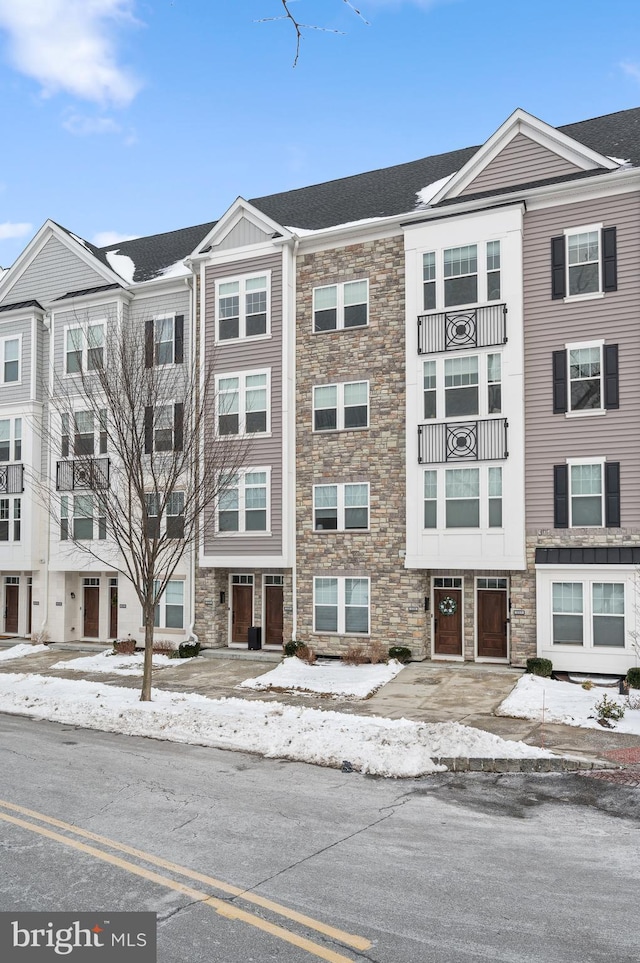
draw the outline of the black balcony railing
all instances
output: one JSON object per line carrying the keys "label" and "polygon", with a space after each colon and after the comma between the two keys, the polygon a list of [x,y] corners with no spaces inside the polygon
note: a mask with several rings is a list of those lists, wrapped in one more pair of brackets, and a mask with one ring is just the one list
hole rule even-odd
{"label": "black balcony railing", "polygon": [[431,464],[466,461],[503,460],[508,457],[507,435],[508,423],[504,418],[465,422],[431,423],[418,425],[418,464]]}
{"label": "black balcony railing", "polygon": [[73,460],[57,462],[56,477],[56,487],[58,491],[88,490],[92,491],[109,489],[109,473],[110,463],[108,458],[86,458]]}
{"label": "black balcony railing", "polygon": [[466,309],[453,309],[443,312],[418,316],[418,354],[428,354],[470,348],[504,344],[507,340],[506,331],[506,322],[507,308],[506,304],[492,304],[484,306]]}
{"label": "black balcony railing", "polygon": [[0,494],[16,494],[24,492],[24,466],[21,464],[0,464]]}

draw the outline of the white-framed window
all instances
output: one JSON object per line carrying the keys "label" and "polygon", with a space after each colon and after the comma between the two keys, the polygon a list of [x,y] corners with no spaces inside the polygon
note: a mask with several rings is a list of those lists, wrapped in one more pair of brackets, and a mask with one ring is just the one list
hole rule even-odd
{"label": "white-framed window", "polygon": [[146,351],[145,366],[148,368],[182,363],[184,359],[184,316],[173,314],[160,315],[148,320],[146,324],[145,334],[146,338]]}
{"label": "white-framed window", "polygon": [[235,473],[225,484],[218,500],[217,511],[217,530],[219,534],[250,533],[267,533],[270,529],[270,468],[248,468]]}
{"label": "white-framed window", "polygon": [[20,383],[21,379],[21,358],[22,338],[20,334],[19,336],[0,338],[0,375],[2,384]]}
{"label": "white-framed window", "polygon": [[499,351],[473,355],[458,354],[454,357],[440,357],[423,361],[423,412],[425,420],[462,419],[500,414],[502,410],[502,356]]}
{"label": "white-framed window", "polygon": [[21,538],[21,498],[2,497],[0,500],[0,542],[19,542]]}
{"label": "white-framed window", "polygon": [[104,365],[105,321],[99,321],[81,326],[66,327],[64,332],[65,346],[65,374],[73,374],[101,369]]}
{"label": "white-framed window", "polygon": [[106,519],[101,508],[101,499],[92,493],[72,496],[63,495],[60,499],[60,541],[67,540],[71,538],[75,540],[92,540],[96,538],[100,540],[106,539]]}
{"label": "white-framed window", "polygon": [[585,411],[604,410],[603,371],[603,341],[570,344],[566,346],[569,390],[567,400],[567,410],[571,412]]}
{"label": "white-framed window", "polygon": [[216,379],[217,426],[219,435],[240,435],[270,432],[270,370],[263,370],[218,375]]}
{"label": "white-framed window", "polygon": [[501,280],[502,264],[501,241],[496,239],[481,243],[477,242],[441,250],[423,252],[422,257],[422,307],[424,311],[434,311],[439,308],[444,309],[500,300],[502,287]]}
{"label": "white-framed window", "polygon": [[602,288],[601,275],[601,237],[602,223],[583,227],[565,230],[567,275],[567,296],[573,297],[600,292]]}
{"label": "white-framed window", "polygon": [[423,473],[423,526],[425,530],[466,528],[481,529],[503,528],[502,497],[502,466],[485,466],[469,468],[437,468],[425,469]]}
{"label": "white-framed window", "polygon": [[486,250],[487,293],[487,301],[500,300],[501,292],[501,280],[500,276],[501,268],[501,261],[500,240],[487,241]]}
{"label": "white-framed window", "polygon": [[322,286],[313,289],[313,332],[320,332],[364,326],[368,325],[368,279],[363,279]]}
{"label": "white-framed window", "polygon": [[597,580],[555,581],[551,583],[552,607],[552,641],[554,645],[620,649],[625,647],[625,582]]}
{"label": "white-framed window", "polygon": [[6,418],[0,420],[0,462],[20,461],[22,453],[22,418]]}
{"label": "white-framed window", "polygon": [[444,307],[464,305],[478,302],[478,261],[477,244],[470,244],[465,246],[447,249],[443,251]]}
{"label": "white-framed window", "polygon": [[98,412],[90,411],[62,412],[61,417],[61,456],[65,458],[72,454],[77,457],[107,454],[107,413],[105,409]]}
{"label": "white-framed window", "polygon": [[156,598],[156,603],[154,615],[154,628],[180,629],[184,628],[185,584],[183,580],[169,580],[161,596],[158,598],[159,581],[154,583],[154,587]]}
{"label": "white-framed window", "polygon": [[369,530],[369,483],[340,483],[315,485],[313,490],[314,510],[314,531],[338,531]]}
{"label": "white-framed window", "polygon": [[366,577],[334,577],[319,576],[314,578],[314,633],[330,633],[368,635],[370,619],[370,579]]}
{"label": "white-framed window", "polygon": [[184,537],[184,492],[174,491],[167,496],[165,507],[165,522],[163,530],[161,514],[161,499],[159,494],[154,492],[145,494],[147,531],[150,538],[159,539],[164,532],[167,538],[176,538],[180,539]]}
{"label": "white-framed window", "polygon": [[269,333],[270,322],[269,309],[270,277],[269,273],[216,281],[216,324],[217,340],[222,341],[263,336]]}
{"label": "white-framed window", "polygon": [[175,451],[182,451],[183,441],[184,404],[179,402],[145,407],[144,420],[145,454]]}
{"label": "white-framed window", "polygon": [[590,459],[570,459],[568,463],[569,501],[569,527],[603,527],[605,522],[605,512],[604,499],[605,495],[604,472],[605,459],[594,460]]}
{"label": "white-framed window", "polygon": [[313,431],[328,431],[361,428],[367,428],[369,424],[369,381],[362,381],[318,386],[313,387]]}
{"label": "white-framed window", "polygon": [[423,306],[424,310],[435,310],[436,306],[436,252],[431,252],[423,253]]}

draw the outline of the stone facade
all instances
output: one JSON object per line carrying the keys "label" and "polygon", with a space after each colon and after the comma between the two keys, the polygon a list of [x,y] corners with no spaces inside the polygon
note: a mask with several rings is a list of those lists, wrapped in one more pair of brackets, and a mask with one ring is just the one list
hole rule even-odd
{"label": "stone facade", "polygon": [[202,645],[213,648],[221,648],[229,645],[229,621],[231,609],[231,597],[230,574],[252,575],[254,580],[253,607],[254,615],[253,624],[262,627],[263,611],[263,575],[283,575],[283,639],[285,643],[293,637],[293,604],[291,571],[281,571],[235,567],[231,569],[197,568],[196,587],[196,631]]}

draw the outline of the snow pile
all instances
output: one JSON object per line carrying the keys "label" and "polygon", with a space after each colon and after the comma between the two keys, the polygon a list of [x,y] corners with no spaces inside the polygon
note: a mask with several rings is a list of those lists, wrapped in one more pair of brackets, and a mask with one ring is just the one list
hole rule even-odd
{"label": "snow pile", "polygon": [[105,256],[110,267],[126,281],[129,283],[133,282],[135,270],[135,265],[132,259],[126,255],[120,255],[117,250],[106,252]]}
{"label": "snow pile", "polygon": [[595,705],[606,694],[609,699],[625,707],[625,716],[620,720],[612,723],[616,731],[640,735],[640,710],[630,708],[625,697],[619,695],[609,687],[605,688],[596,686],[588,690],[577,684],[562,682],[527,674],[520,678],[512,691],[496,711],[496,715],[540,721],[559,723],[576,727],[599,728]]}
{"label": "snow pile", "polygon": [[[103,673],[112,673],[129,676],[142,676],[143,672],[144,653],[137,653],[130,655],[114,655],[108,650],[96,655],[68,660],[61,660],[53,665],[51,669],[63,669],[80,672]],[[161,668],[174,667],[181,663],[192,661],[191,659],[172,659],[163,654],[153,654],[152,659],[153,669]]]}
{"label": "snow pile", "polygon": [[399,662],[394,660],[386,664],[347,665],[340,662],[319,661],[310,665],[295,657],[287,658],[274,669],[258,677],[243,681],[237,688],[249,688],[258,690],[277,689],[286,691],[297,690],[336,696],[350,696],[360,699],[366,699],[398,674],[405,667]]}
{"label": "snow pile", "polygon": [[256,753],[268,758],[280,758],[337,768],[347,759],[355,770],[388,777],[414,777],[444,769],[432,761],[435,757],[537,758],[552,754],[520,743],[505,741],[494,735],[454,723],[427,724],[292,707],[275,702],[266,703],[258,700],[226,699],[213,700],[199,695],[153,690],[153,702],[140,702],[138,691],[81,680],[69,680],[25,674],[0,674],[0,711],[94,729],[217,748]]}
{"label": "snow pile", "polygon": [[46,651],[50,651],[48,647],[44,644],[34,645],[27,643],[21,643],[6,649],[0,649],[0,661],[6,661],[21,657]]}
{"label": "snow pile", "polygon": [[457,172],[452,173],[426,186],[417,193],[417,207],[428,205],[436,194],[446,185]]}

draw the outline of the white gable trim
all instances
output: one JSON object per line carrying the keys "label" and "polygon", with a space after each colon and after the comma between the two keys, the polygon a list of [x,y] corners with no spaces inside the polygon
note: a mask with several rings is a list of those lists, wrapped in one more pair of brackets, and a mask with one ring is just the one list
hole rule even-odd
{"label": "white gable trim", "polygon": [[244,219],[248,221],[268,236],[275,234],[281,235],[283,239],[289,239],[293,236],[289,230],[266,216],[255,208],[242,197],[238,197],[235,201],[200,243],[188,260],[193,260],[200,256],[206,256],[212,253],[204,249],[220,244],[229,233]]}
{"label": "white gable trim", "polygon": [[582,170],[600,169],[615,170],[621,166],[610,158],[600,154],[581,144],[525,111],[518,108],[469,160],[431,200],[431,204],[436,204],[446,198],[458,197],[518,134],[522,134]]}

